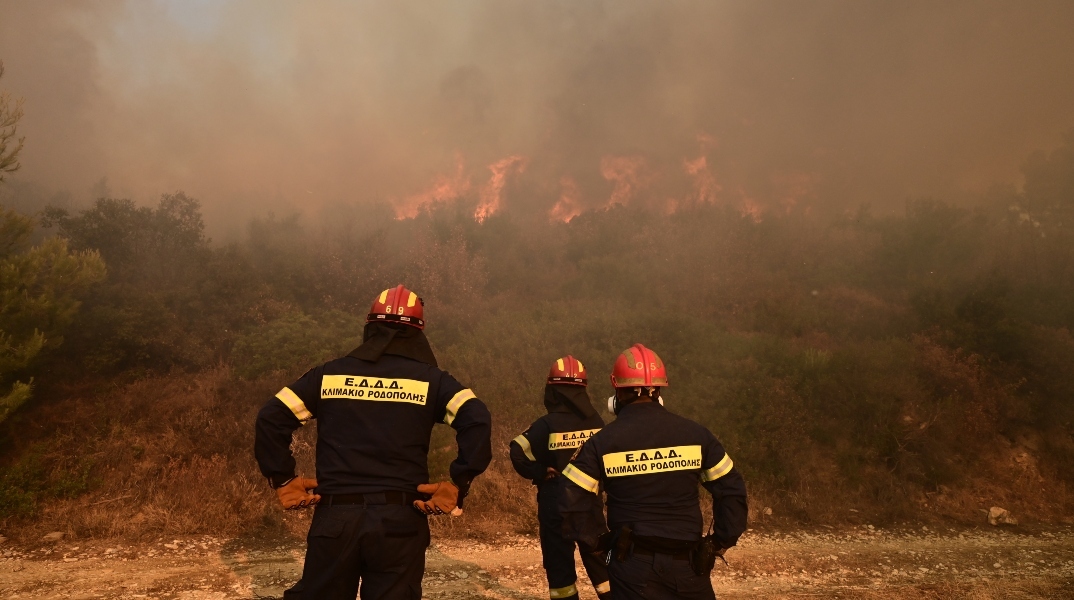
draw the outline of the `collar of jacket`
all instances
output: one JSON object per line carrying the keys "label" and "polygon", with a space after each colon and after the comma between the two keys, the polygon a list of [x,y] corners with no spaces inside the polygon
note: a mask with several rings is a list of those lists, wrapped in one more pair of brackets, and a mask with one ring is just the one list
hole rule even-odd
{"label": "collar of jacket", "polygon": [[624,415],[631,414],[639,414],[645,411],[658,409],[662,411],[666,409],[656,401],[651,401],[649,402],[632,402],[620,408],[618,418],[622,418]]}
{"label": "collar of jacket", "polygon": [[400,356],[428,364],[432,366],[438,366],[435,356],[423,331],[412,326],[373,322],[366,324],[363,337],[363,343],[348,355],[359,359],[371,362],[376,362],[385,354]]}

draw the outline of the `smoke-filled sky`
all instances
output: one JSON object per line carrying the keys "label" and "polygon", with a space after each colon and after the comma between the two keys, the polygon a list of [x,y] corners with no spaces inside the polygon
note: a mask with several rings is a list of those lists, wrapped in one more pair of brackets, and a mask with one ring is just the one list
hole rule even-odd
{"label": "smoke-filled sky", "polygon": [[480,204],[477,216],[511,208],[563,217],[613,201],[658,203],[672,208],[698,202],[730,203],[748,210],[786,210],[810,204],[899,206],[910,196],[960,197],[998,183],[1017,182],[1019,166],[1033,150],[1053,148],[1074,121],[1074,1],[1049,1],[633,1],[627,0],[394,2],[146,0],[80,2],[0,0],[0,57],[8,71],[0,86],[25,100],[23,169],[14,180],[81,195],[104,177],[113,193],[148,202],[162,192],[182,190],[203,200],[210,219],[252,214],[289,205],[307,208],[342,202],[389,201],[401,217],[421,204],[465,195]]}

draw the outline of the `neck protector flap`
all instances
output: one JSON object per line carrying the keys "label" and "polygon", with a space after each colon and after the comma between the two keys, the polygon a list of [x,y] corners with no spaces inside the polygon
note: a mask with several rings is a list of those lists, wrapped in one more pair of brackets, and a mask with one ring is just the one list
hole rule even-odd
{"label": "neck protector flap", "polygon": [[364,331],[363,342],[360,346],[350,353],[350,356],[371,362],[377,362],[384,353],[408,358],[434,366],[438,366],[435,356],[423,331],[412,326],[373,322],[366,324]]}

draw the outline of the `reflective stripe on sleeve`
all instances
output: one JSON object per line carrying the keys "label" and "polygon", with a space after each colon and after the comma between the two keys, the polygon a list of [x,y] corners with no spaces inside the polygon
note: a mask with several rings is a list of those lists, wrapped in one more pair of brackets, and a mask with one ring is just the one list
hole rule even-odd
{"label": "reflective stripe on sleeve", "polygon": [[727,454],[725,453],[724,457],[715,465],[701,473],[701,478],[703,482],[708,482],[716,480],[730,472],[733,467],[733,462]]}
{"label": "reflective stripe on sleeve", "polygon": [[536,462],[536,458],[532,453],[532,449],[530,444],[527,438],[523,435],[520,435],[513,440],[513,441],[519,445],[522,449],[526,457],[530,460]]}
{"label": "reflective stripe on sleeve", "polygon": [[571,585],[559,588],[553,588],[549,590],[549,597],[553,600],[570,597],[575,595],[578,593],[575,584],[572,583]]}
{"label": "reflective stripe on sleeve", "polygon": [[603,594],[609,592],[611,588],[609,581],[605,581],[601,583],[594,586],[597,594]]}
{"label": "reflective stripe on sleeve", "polygon": [[299,421],[303,425],[313,417],[302,400],[288,387],[285,387],[277,393],[275,397],[285,404]]}
{"label": "reflective stripe on sleeve", "polygon": [[464,389],[455,394],[452,399],[448,402],[444,419],[444,424],[451,425],[455,419],[459,410],[465,402],[477,396],[469,389]]}
{"label": "reflective stripe on sleeve", "polygon": [[575,468],[573,464],[568,464],[561,474],[580,487],[589,492],[596,494],[599,490],[599,485],[597,480],[591,477],[579,469]]}

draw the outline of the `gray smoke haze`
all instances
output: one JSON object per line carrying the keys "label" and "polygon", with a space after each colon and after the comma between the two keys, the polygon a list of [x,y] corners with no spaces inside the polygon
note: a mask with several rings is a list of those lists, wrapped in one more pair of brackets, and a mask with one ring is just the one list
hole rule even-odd
{"label": "gray smoke haze", "polygon": [[393,202],[398,210],[465,192],[516,210],[567,212],[604,205],[611,200],[658,203],[723,202],[782,210],[798,205],[899,207],[908,196],[931,195],[955,199],[997,183],[1017,183],[1019,166],[1033,150],[1053,147],[1074,123],[1074,5],[1068,1],[860,2],[662,2],[606,1],[373,2],[191,1],[37,2],[0,0],[0,57],[8,69],[1,86],[27,102],[21,130],[27,140],[17,181],[84,194],[105,177],[114,194],[145,200],[179,188],[203,200],[210,223],[293,205],[305,210],[335,203]]}

